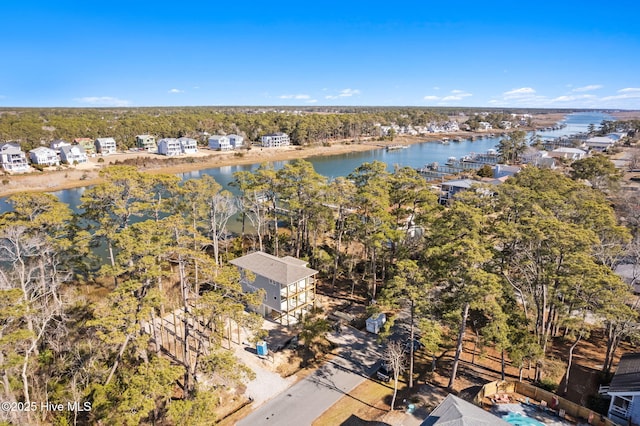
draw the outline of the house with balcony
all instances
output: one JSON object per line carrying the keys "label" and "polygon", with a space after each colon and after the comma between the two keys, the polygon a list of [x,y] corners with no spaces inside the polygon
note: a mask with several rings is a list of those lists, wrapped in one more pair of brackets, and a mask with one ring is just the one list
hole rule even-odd
{"label": "house with balcony", "polygon": [[29,151],[29,156],[32,163],[35,164],[45,166],[58,166],[60,163],[60,158],[57,151],[53,149],[45,147],[39,147]]}
{"label": "house with balcony", "polygon": [[163,138],[158,143],[158,154],[169,156],[177,156],[182,154],[182,148],[180,143],[177,139],[173,138]]}
{"label": "house with balcony", "polygon": [[224,135],[211,135],[208,140],[208,145],[210,149],[219,150],[221,151],[232,150],[233,148],[228,137]]}
{"label": "house with balcony", "polygon": [[266,292],[262,304],[257,310],[261,315],[271,318],[284,325],[293,325],[300,321],[313,308],[316,292],[315,275],[319,272],[307,267],[307,262],[290,256],[278,257],[258,251],[230,261],[230,263],[238,267],[241,275],[241,283],[243,291],[252,293],[261,289]]}
{"label": "house with balcony", "polygon": [[267,134],[261,137],[261,141],[262,147],[273,147],[290,146],[290,137],[285,133],[279,132],[277,133]]}
{"label": "house with balcony", "polygon": [[12,172],[26,172],[30,168],[28,164],[25,152],[23,152],[19,144],[14,142],[10,142],[6,143],[0,144],[0,165],[5,171]]}
{"label": "house with balcony", "polygon": [[640,424],[640,353],[627,353],[622,356],[618,365],[617,369],[607,390],[606,391],[611,397],[608,413],[608,417],[614,422],[622,425],[633,424]]}
{"label": "house with balcony", "polygon": [[177,140],[180,144],[181,149],[181,153],[186,154],[191,154],[199,152],[198,151],[197,146],[197,142],[195,139],[184,137],[182,137],[177,139]]}
{"label": "house with balcony", "polygon": [[70,164],[79,164],[86,163],[88,160],[87,155],[82,145],[71,145],[69,146],[63,146],[60,150],[60,158],[63,163]]}
{"label": "house with balcony", "polygon": [[229,142],[233,147],[235,150],[244,146],[244,137],[241,136],[236,134],[231,134],[227,135]]}
{"label": "house with balcony", "polygon": [[149,152],[156,152],[157,150],[156,137],[149,135],[136,135],[136,147],[142,150]]}
{"label": "house with balcony", "polygon": [[50,148],[58,152],[62,146],[68,146],[72,145],[70,143],[60,139],[59,139],[52,141],[50,144]]}
{"label": "house with balcony", "polygon": [[108,155],[116,152],[116,143],[114,138],[109,137],[105,138],[96,138],[95,143],[96,152],[104,155]]}

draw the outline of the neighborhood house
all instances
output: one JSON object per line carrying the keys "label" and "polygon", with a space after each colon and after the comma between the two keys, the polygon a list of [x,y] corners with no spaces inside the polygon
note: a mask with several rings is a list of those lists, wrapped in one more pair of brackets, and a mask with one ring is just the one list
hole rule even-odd
{"label": "neighborhood house", "polygon": [[93,139],[89,138],[75,138],[73,142],[74,145],[78,145],[82,146],[84,150],[87,155],[93,155],[96,153],[96,149],[95,144]]}
{"label": "neighborhood house", "polygon": [[0,164],[4,170],[12,172],[23,172],[29,170],[29,166],[25,154],[21,149],[20,145],[12,142],[0,144]]}
{"label": "neighborhood house", "polygon": [[182,154],[182,150],[180,142],[174,138],[163,138],[158,143],[158,153],[162,155],[171,156],[176,156]]}
{"label": "neighborhood house", "polygon": [[265,135],[261,137],[262,147],[273,147],[290,146],[290,137],[285,133],[279,132]]}
{"label": "neighborhood house", "polygon": [[149,135],[136,135],[136,147],[143,150],[150,152],[154,152],[157,150],[156,137]]}
{"label": "neighborhood house", "polygon": [[241,275],[241,282],[243,291],[252,293],[262,289],[266,292],[262,305],[258,309],[258,313],[264,316],[269,316],[284,325],[296,324],[301,318],[311,310],[315,299],[315,275],[319,272],[307,267],[307,262],[290,256],[280,258],[263,252],[258,251],[230,261],[230,263],[238,267]]}
{"label": "neighborhood house", "polygon": [[607,393],[611,396],[610,406],[608,412],[608,417],[615,422],[619,424],[640,424],[640,353],[627,353],[622,356],[611,382]]}
{"label": "neighborhood house", "polygon": [[53,149],[45,147],[39,147],[30,151],[29,154],[30,159],[33,164],[41,165],[46,166],[58,166],[60,163],[60,159],[57,151]]}
{"label": "neighborhood house", "polygon": [[85,163],[88,161],[86,153],[81,145],[71,145],[69,146],[63,146],[60,150],[60,158],[63,163],[70,164],[80,164]]}
{"label": "neighborhood house", "polygon": [[230,135],[216,135],[210,136],[208,141],[210,149],[223,150],[221,151],[227,150],[236,149],[243,146],[244,137],[232,134]]}
{"label": "neighborhood house", "polygon": [[105,155],[111,154],[116,152],[116,143],[114,139],[110,137],[106,138],[99,138],[95,140],[96,152]]}
{"label": "neighborhood house", "polygon": [[185,137],[181,137],[176,140],[180,143],[181,151],[184,154],[190,154],[195,153],[198,151],[197,146],[197,141],[194,139]]}

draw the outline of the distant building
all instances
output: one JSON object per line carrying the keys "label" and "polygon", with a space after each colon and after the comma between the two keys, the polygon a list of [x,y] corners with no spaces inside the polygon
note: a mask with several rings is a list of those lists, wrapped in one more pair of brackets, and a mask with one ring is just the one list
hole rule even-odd
{"label": "distant building", "polygon": [[114,139],[110,137],[106,138],[99,138],[95,140],[95,144],[96,152],[104,155],[108,155],[116,152],[116,143]]}
{"label": "distant building", "polygon": [[564,147],[555,149],[547,154],[553,158],[559,158],[572,161],[583,159],[587,154],[586,152],[580,149],[576,148]]}
{"label": "distant building", "polygon": [[163,138],[158,143],[158,153],[162,155],[171,156],[177,156],[182,154],[181,143],[177,139],[173,138]]}
{"label": "distant building", "polygon": [[73,144],[82,146],[82,147],[87,155],[93,155],[96,153],[96,149],[94,140],[90,138],[76,138],[73,140]]}
{"label": "distant building", "polygon": [[7,143],[0,144],[0,164],[3,169],[10,172],[23,172],[28,171],[30,167],[27,162],[26,154],[22,150],[19,144],[14,142],[9,142]]}
{"label": "distant building", "polygon": [[55,140],[50,143],[50,148],[58,152],[62,146],[68,146],[72,145],[70,143],[60,139],[56,140]]}
{"label": "distant building", "polygon": [[184,154],[191,154],[196,153],[198,152],[197,145],[197,141],[194,139],[185,137],[181,137],[176,140],[180,143],[181,148],[181,152]]}
{"label": "distant building", "polygon": [[590,149],[603,152],[614,146],[616,141],[615,139],[608,136],[604,136],[602,137],[594,137],[590,138],[585,141],[585,145]]}
{"label": "distant building", "polygon": [[254,293],[260,289],[265,290],[265,297],[262,304],[259,308],[259,313],[265,316],[269,316],[284,325],[296,324],[303,316],[311,311],[315,298],[315,276],[319,271],[308,268],[306,261],[287,256],[280,258],[258,251],[230,261],[230,263],[238,267],[241,275],[241,284],[244,292]]}
{"label": "distant building", "polygon": [[53,149],[45,147],[39,147],[30,151],[29,154],[30,159],[33,164],[41,165],[46,166],[58,166],[60,163],[60,158],[57,151]]}
{"label": "distant building", "polygon": [[79,164],[86,163],[88,160],[87,155],[82,145],[71,145],[69,146],[63,146],[60,150],[60,158],[63,163],[70,164]]}
{"label": "distant building", "polygon": [[228,136],[230,144],[234,147],[232,148],[236,149],[241,148],[244,144],[244,137],[235,134],[226,135]]}
{"label": "distant building", "polygon": [[157,150],[156,137],[149,135],[136,135],[136,147],[143,150],[150,152],[154,152]]}
{"label": "distant building", "polygon": [[278,132],[279,133],[268,134],[261,137],[262,147],[273,147],[290,146],[290,138],[286,133]]}

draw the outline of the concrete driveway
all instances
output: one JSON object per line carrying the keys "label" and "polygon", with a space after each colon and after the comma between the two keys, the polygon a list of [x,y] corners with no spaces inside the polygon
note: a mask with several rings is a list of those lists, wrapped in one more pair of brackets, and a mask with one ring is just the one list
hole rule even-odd
{"label": "concrete driveway", "polygon": [[344,326],[341,335],[333,334],[328,338],[339,346],[336,350],[337,355],[331,360],[324,363],[318,370],[270,400],[236,424],[240,425],[309,425],[318,417],[344,396],[370,376],[378,365],[381,352],[381,346],[377,344],[375,335],[360,331],[352,327]]}

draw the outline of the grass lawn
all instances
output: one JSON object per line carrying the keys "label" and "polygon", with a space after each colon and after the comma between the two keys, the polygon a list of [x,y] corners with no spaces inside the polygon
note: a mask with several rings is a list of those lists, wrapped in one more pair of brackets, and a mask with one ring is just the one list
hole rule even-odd
{"label": "grass lawn", "polygon": [[[338,424],[342,424],[350,418],[356,417],[362,420],[370,421],[379,419],[388,412],[393,392],[392,381],[389,385],[372,380],[367,380],[344,396],[334,405],[314,421],[313,426],[332,426]],[[405,386],[405,382],[399,382],[398,396]],[[398,398],[395,405],[398,406]]]}

